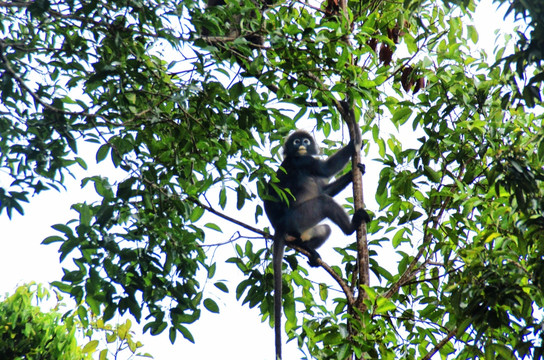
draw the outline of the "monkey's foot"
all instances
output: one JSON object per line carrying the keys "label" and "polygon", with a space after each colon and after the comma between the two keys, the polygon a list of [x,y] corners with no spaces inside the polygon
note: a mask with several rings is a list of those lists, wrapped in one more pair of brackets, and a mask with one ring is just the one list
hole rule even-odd
{"label": "monkey's foot", "polygon": [[313,250],[309,250],[310,254],[309,260],[308,263],[311,267],[318,267],[320,266],[318,260],[322,259],[321,258],[321,257],[317,251]]}

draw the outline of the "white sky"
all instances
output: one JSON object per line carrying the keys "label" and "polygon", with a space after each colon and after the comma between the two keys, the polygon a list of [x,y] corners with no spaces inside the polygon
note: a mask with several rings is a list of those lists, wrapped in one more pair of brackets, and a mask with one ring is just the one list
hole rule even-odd
{"label": "white sky", "polygon": [[[189,327],[197,343],[192,344],[184,340],[179,334],[175,345],[171,345],[166,331],[159,336],[143,335],[137,331],[134,337],[145,345],[142,351],[151,353],[155,359],[165,360],[182,359],[202,359],[221,358],[242,360],[273,359],[274,333],[267,323],[261,323],[258,310],[248,308],[235,300],[234,288],[243,276],[233,265],[223,263],[220,259],[226,259],[234,255],[233,247],[229,245],[221,248],[214,254],[218,264],[218,273],[226,273],[219,278],[230,280],[231,293],[226,295],[218,291],[212,291],[211,297],[220,305],[220,314],[211,314],[203,310],[201,319]],[[73,203],[85,201],[90,204],[97,198],[91,184],[84,189],[80,189],[80,180],[69,179],[66,184],[68,190],[59,193],[54,191],[45,192],[31,199],[31,203],[26,205],[24,217],[15,212],[10,222],[5,212],[0,216],[0,295],[13,292],[18,285],[33,281],[44,284],[62,278],[62,268],[59,263],[58,244],[46,246],[40,244],[45,237],[59,234],[50,227],[76,217],[76,213],[69,209]],[[492,50],[495,42],[494,30],[499,25],[505,25],[501,15],[506,10],[506,6],[502,7],[499,16],[490,0],[483,0],[475,16],[481,47]],[[377,172],[374,168],[374,174],[365,174],[365,199],[368,207],[372,208],[374,194],[369,190],[376,187]],[[87,176],[113,171],[107,169],[107,160],[97,166],[90,163],[95,153],[91,148],[85,157],[90,167]],[[294,341],[284,346],[284,359],[297,359],[303,357]],[[209,239],[210,243],[226,241],[238,228],[232,226],[229,230],[225,224],[222,235],[215,232],[217,239]],[[310,269],[310,277],[317,282],[327,281],[328,275],[321,269]],[[333,235],[330,242],[324,245],[325,251],[339,245],[337,241],[343,237]],[[374,164],[370,159],[365,161],[369,173]],[[224,224],[219,219],[210,214],[209,221]],[[0,186],[8,185],[5,178],[0,175]],[[266,221],[261,221],[260,226],[267,226]],[[72,267],[67,261],[64,266]],[[241,232],[246,235],[253,236],[247,232]],[[207,286],[210,291],[214,286]]]}

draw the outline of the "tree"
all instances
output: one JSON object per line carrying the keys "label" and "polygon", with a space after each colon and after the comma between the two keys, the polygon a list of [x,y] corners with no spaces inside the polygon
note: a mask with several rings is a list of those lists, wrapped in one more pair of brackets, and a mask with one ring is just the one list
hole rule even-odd
{"label": "tree", "polygon": [[[429,358],[436,353],[457,358],[542,357],[540,315],[535,309],[542,307],[542,162],[544,155],[542,116],[529,108],[540,103],[541,76],[535,75],[520,92],[518,82],[522,74],[543,72],[539,61],[521,50],[510,54],[505,40],[492,59],[470,47],[479,40],[475,27],[462,21],[474,11],[474,1],[452,1],[362,2],[328,1],[321,3],[232,1],[208,8],[198,1],[140,1],[99,3],[39,1],[1,3],[0,69],[1,73],[0,166],[14,181],[0,192],[0,210],[21,212],[31,193],[62,187],[64,177],[87,165],[77,149],[84,143],[95,144],[97,161],[109,159],[123,174],[118,180],[95,175],[84,178],[82,185],[93,185],[101,202],[73,204],[80,217],[66,224],[53,225],[60,235],[44,239],[45,244],[60,243],[61,260],[74,259],[56,286],[106,320],[128,312],[154,335],[167,329],[172,343],[179,333],[194,342],[189,325],[198,320],[203,307],[216,313],[218,305],[207,296],[197,277],[201,272],[225,293],[232,285],[216,277],[214,260],[206,255],[205,229],[220,230],[219,224],[199,221],[207,210],[239,226],[243,234],[235,239],[238,256],[229,260],[247,276],[236,288],[236,296],[271,320],[271,273],[267,243],[250,237],[270,237],[248,220],[226,212],[227,205],[255,213],[255,222],[263,213],[259,197],[266,196],[264,183],[275,176],[281,139],[301,122],[325,138],[332,152],[344,128],[352,139],[358,126],[365,137],[364,153],[376,148],[379,174],[379,188],[363,190],[360,174],[354,167],[353,208],[363,207],[363,194],[375,194],[375,221],[358,231],[356,242],[337,250],[342,262],[322,265],[334,279],[331,284],[313,284],[299,255],[286,255],[285,290],[286,331],[312,358]],[[396,270],[387,269],[379,263],[389,243],[399,260]],[[540,29],[538,7],[527,7],[534,29]],[[345,296],[333,299],[330,288],[340,288]],[[406,139],[384,129],[390,123]]]}
{"label": "tree", "polygon": [[2,359],[72,359],[76,360],[92,359],[89,352],[78,346],[75,335],[76,327],[73,321],[62,321],[59,313],[54,310],[50,312],[42,312],[38,306],[32,305],[33,301],[42,301],[48,298],[49,294],[46,289],[40,286],[29,285],[18,287],[14,294],[0,301],[0,311],[2,315],[0,319],[0,355]]}
{"label": "tree", "polygon": [[[19,359],[23,360],[42,359],[92,359],[92,354],[97,351],[100,341],[94,338],[104,334],[106,346],[99,351],[99,360],[108,359],[108,351],[112,352],[115,359],[120,359],[119,354],[130,353],[131,360],[135,356],[152,357],[148,354],[136,353],[137,349],[143,346],[140,342],[133,339],[130,320],[115,326],[105,324],[100,318],[94,318],[84,326],[78,319],[78,315],[73,313],[61,314],[66,305],[60,302],[61,296],[56,292],[57,302],[54,308],[47,312],[43,311],[41,307],[50,300],[51,295],[48,289],[41,285],[27,284],[17,288],[14,294],[5,297],[0,304],[0,310],[2,314],[0,321],[0,354],[3,359]],[[82,348],[78,344],[77,339],[82,339],[82,334],[89,339]]]}

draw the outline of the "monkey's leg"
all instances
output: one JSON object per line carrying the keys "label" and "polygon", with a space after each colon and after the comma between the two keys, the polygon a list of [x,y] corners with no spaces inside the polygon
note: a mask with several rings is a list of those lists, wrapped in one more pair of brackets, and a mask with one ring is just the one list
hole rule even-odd
{"label": "monkey's leg", "polygon": [[318,248],[329,238],[331,231],[330,226],[325,224],[321,224],[304,231],[303,233],[298,236],[288,235],[285,236],[285,241],[289,243],[290,242],[299,246],[305,249],[310,253],[309,258],[309,264],[313,267],[319,266],[317,260],[321,258],[319,254],[316,250]]}
{"label": "monkey's leg", "polygon": [[310,253],[309,261],[308,262],[310,266],[315,267],[319,266],[318,259],[322,258],[316,250],[329,238],[331,232],[331,228],[326,224],[322,224],[311,228],[303,232],[300,237],[295,243],[305,249]]}
{"label": "monkey's leg", "polygon": [[303,243],[311,243],[312,248],[315,249],[319,248],[328,238],[330,236],[331,230],[329,226],[325,224],[321,224],[313,227],[305,231],[301,234],[300,239]]}
{"label": "monkey's leg", "polygon": [[351,220],[348,215],[343,208],[330,197],[325,195],[319,197],[321,202],[321,206],[325,212],[325,216],[328,218],[341,228],[345,235],[351,235],[359,226],[363,222],[370,222],[370,217],[364,209],[360,209],[355,212]]}
{"label": "monkey's leg", "polygon": [[331,229],[329,225],[322,224],[305,231],[300,238],[299,245],[306,249],[310,252],[310,256],[309,263],[312,267],[318,266],[317,259],[321,258],[319,254],[316,250],[328,239],[331,233]]}
{"label": "monkey's leg", "polygon": [[285,233],[292,237],[300,238],[304,232],[313,228],[326,217],[325,211],[320,205],[321,202],[318,197],[298,204],[289,210],[284,217],[285,223],[283,224]]}
{"label": "monkey's leg", "polygon": [[309,262],[311,266],[318,266],[317,261],[320,257],[315,249],[322,245],[326,241],[330,234],[330,227],[324,224],[318,225],[326,216],[324,209],[319,206],[321,202],[318,197],[298,204],[294,207],[290,209],[285,219],[285,224],[286,241],[292,242],[305,249],[310,253]]}

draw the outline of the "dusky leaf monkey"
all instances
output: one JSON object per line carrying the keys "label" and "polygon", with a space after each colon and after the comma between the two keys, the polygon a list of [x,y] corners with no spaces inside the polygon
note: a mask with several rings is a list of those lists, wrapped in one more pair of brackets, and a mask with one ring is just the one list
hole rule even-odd
{"label": "dusky leaf monkey", "polygon": [[[318,267],[320,256],[316,250],[327,240],[331,232],[329,225],[319,223],[325,219],[330,219],[347,235],[351,235],[361,223],[371,221],[368,213],[363,209],[357,210],[351,219],[342,207],[332,198],[352,182],[353,176],[350,171],[329,184],[329,179],[345,167],[354,153],[356,144],[352,141],[325,160],[314,157],[320,152],[313,136],[302,130],[297,130],[288,137],[283,147],[284,159],[277,173],[278,183],[268,183],[269,198],[264,201],[265,211],[275,231],[273,252],[274,292],[274,311],[276,358],[281,360],[281,325],[282,303],[282,266],[285,242],[291,242],[310,252],[309,265]],[[364,171],[364,165],[358,164],[359,168]],[[279,193],[272,188],[282,189]]]}

